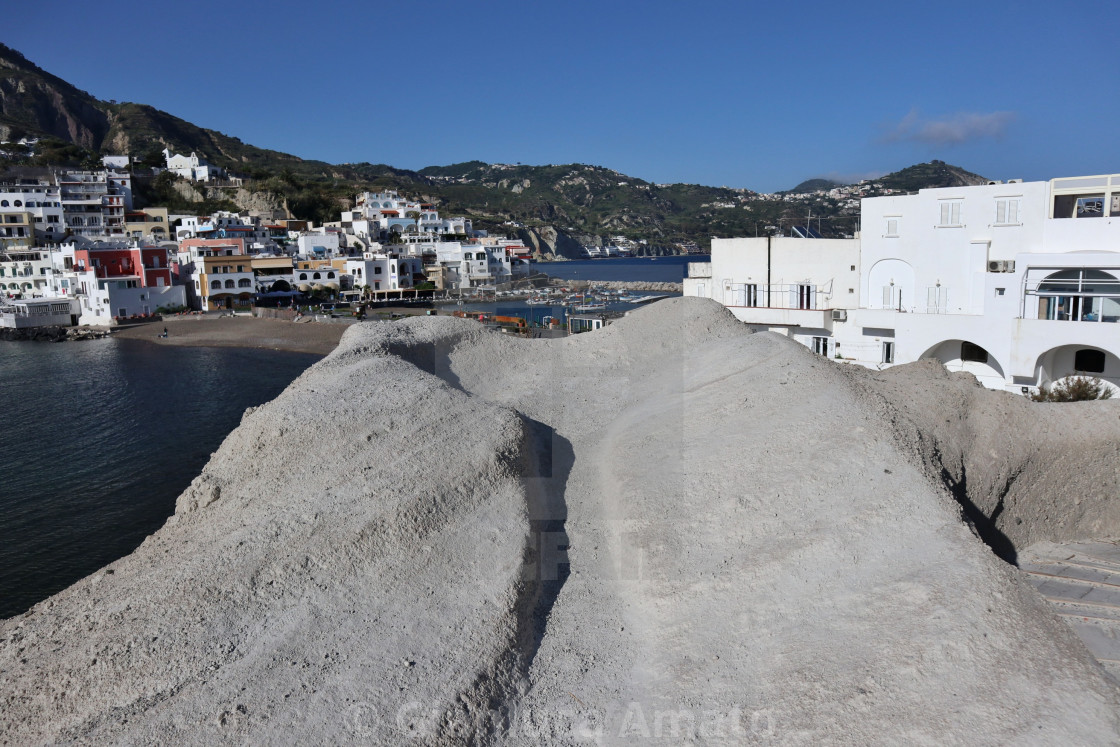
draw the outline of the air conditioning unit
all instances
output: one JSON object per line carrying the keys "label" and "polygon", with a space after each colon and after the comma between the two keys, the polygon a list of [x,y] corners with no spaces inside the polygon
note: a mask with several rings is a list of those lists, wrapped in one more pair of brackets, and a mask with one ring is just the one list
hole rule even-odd
{"label": "air conditioning unit", "polygon": [[1013,273],[1015,270],[1015,260],[990,260],[988,263],[988,271],[994,273]]}
{"label": "air conditioning unit", "polygon": [[847,310],[843,309],[833,309],[831,313],[832,321],[837,322],[835,321],[844,322],[847,320]]}

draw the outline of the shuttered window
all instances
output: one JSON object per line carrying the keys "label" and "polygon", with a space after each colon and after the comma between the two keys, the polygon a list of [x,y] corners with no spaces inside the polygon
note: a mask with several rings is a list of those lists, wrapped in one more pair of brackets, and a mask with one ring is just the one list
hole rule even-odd
{"label": "shuttered window", "polygon": [[1000,198],[996,200],[996,210],[995,223],[998,225],[1019,225],[1019,216],[1020,198]]}
{"label": "shuttered window", "polygon": [[957,200],[945,200],[940,202],[940,226],[961,226],[961,201]]}

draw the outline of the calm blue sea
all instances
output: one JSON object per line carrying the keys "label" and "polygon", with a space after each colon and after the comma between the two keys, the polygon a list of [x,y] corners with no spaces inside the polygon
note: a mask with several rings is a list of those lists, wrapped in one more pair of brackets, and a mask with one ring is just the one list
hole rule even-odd
{"label": "calm blue sea", "polygon": [[245,408],[271,400],[320,356],[231,348],[183,348],[153,345],[142,341],[107,339],[64,343],[0,342],[0,452],[5,458],[0,474],[0,618],[11,617],[134,549],[173,513],[175,499],[201,470],[211,454],[238,423]]}
{"label": "calm blue sea", "polygon": [[[534,270],[558,278],[569,280],[670,282],[681,282],[687,271],[688,262],[706,262],[711,260],[707,255],[686,256],[641,257],[570,261],[533,264]],[[533,323],[543,323],[546,316],[556,317],[562,324],[566,320],[568,309],[562,306],[531,306],[517,300],[503,300],[491,303],[463,303],[456,307],[462,310],[523,317]],[[612,303],[607,306],[606,312],[625,312],[636,307],[630,303]],[[640,296],[669,295],[651,291],[636,292]],[[440,307],[446,310],[456,308],[447,306]]]}

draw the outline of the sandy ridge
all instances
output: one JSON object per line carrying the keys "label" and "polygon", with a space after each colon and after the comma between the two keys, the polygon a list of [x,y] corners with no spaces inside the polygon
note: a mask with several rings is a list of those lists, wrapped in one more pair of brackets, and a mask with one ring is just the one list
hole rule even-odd
{"label": "sandy ridge", "polygon": [[[0,626],[0,734],[9,741],[500,743],[931,743],[1109,743],[1120,733],[1118,692],[1076,638],[1011,567],[998,560],[970,529],[925,447],[946,455],[962,436],[929,420],[966,399],[983,404],[985,396],[922,366],[899,368],[888,376],[853,372],[780,337],[750,334],[721,307],[701,299],[671,299],[640,310],[600,332],[557,340],[513,340],[457,318],[426,318],[351,326],[337,348],[274,401],[247,414],[178,503],[176,515],[132,555]],[[974,439],[989,423],[973,419],[967,429]]]}

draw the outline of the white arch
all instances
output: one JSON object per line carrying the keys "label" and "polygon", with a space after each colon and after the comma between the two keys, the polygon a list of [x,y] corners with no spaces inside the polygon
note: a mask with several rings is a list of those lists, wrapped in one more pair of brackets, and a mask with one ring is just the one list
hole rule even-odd
{"label": "white arch", "polygon": [[914,292],[915,281],[913,267],[906,261],[895,258],[879,260],[871,268],[868,275],[868,308],[893,308],[914,309],[917,301]]}
{"label": "white arch", "polygon": [[989,351],[981,346],[962,339],[952,339],[940,342],[926,350],[919,358],[925,359],[930,358],[938,360],[950,371],[955,372],[963,371],[973,374],[981,383],[1000,389],[1006,382],[1005,369]]}

